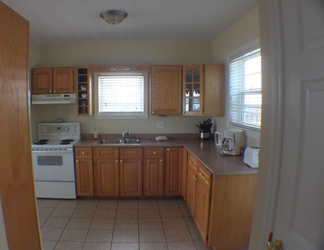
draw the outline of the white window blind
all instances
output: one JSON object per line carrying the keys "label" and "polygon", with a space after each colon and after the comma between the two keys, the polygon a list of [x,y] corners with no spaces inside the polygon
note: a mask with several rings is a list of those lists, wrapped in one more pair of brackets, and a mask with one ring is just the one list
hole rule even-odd
{"label": "white window blind", "polygon": [[229,90],[230,122],[231,124],[245,127],[253,129],[260,130],[261,126],[262,90],[261,65],[261,58],[260,49],[257,49],[245,54],[230,60],[229,69]]}
{"label": "white window blind", "polygon": [[145,115],[145,77],[141,74],[132,73],[134,74],[123,74],[119,75],[111,74],[102,74],[98,75],[98,116],[141,116]]}

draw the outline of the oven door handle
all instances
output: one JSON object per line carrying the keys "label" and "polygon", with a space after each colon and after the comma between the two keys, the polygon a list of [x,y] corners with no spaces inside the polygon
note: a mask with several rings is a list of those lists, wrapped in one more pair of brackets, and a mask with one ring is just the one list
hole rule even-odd
{"label": "oven door handle", "polygon": [[73,154],[73,149],[71,148],[70,150],[70,148],[66,150],[45,150],[47,151],[43,150],[32,150],[33,155],[34,154],[41,155],[56,155],[69,154]]}

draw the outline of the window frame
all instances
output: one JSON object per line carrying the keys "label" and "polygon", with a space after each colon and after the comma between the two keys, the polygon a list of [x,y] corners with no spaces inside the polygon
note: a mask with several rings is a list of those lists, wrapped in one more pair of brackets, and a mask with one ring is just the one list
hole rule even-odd
{"label": "window frame", "polygon": [[[256,39],[232,51],[227,54],[227,58],[226,69],[227,67],[226,82],[226,113],[227,121],[226,119],[227,128],[233,128],[240,129],[244,130],[246,135],[248,136],[256,139],[260,139],[260,136],[261,128],[259,129],[257,128],[235,123],[231,123],[230,118],[230,67],[230,63],[232,59],[238,58],[248,53],[260,48],[260,42],[259,38]],[[261,88],[261,97],[262,95],[262,86]],[[261,113],[262,111],[262,104],[261,106]],[[262,128],[262,123],[261,126]]]}
{"label": "window frame", "polygon": [[[148,119],[148,102],[149,104],[148,95],[149,81],[148,76],[148,72],[142,71],[134,72],[136,71],[128,72],[111,72],[107,71],[109,72],[98,72],[94,73],[94,91],[93,95],[94,97],[94,101],[95,119],[129,119],[133,120],[140,119]],[[137,75],[135,76],[142,75],[144,78],[144,84],[143,103],[144,107],[143,112],[143,114],[123,114],[122,112],[112,115],[114,114],[99,114],[99,96],[98,92],[99,88],[99,83],[98,78],[103,75],[122,76]]]}

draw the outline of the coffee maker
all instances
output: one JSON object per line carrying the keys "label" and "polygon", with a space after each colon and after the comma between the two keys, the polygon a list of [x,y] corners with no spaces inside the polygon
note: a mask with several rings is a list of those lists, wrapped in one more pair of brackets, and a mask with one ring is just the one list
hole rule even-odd
{"label": "coffee maker", "polygon": [[243,131],[238,129],[226,129],[228,130],[224,130],[223,134],[219,132],[215,132],[215,143],[216,145],[221,147],[222,149],[221,154],[224,155],[240,155],[241,153],[241,148],[243,140]]}

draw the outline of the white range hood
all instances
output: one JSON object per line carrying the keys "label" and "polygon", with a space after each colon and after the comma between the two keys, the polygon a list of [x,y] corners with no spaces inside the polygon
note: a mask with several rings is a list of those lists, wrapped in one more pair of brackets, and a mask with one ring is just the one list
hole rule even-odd
{"label": "white range hood", "polygon": [[76,103],[76,94],[46,94],[42,95],[32,95],[32,104],[72,104]]}

